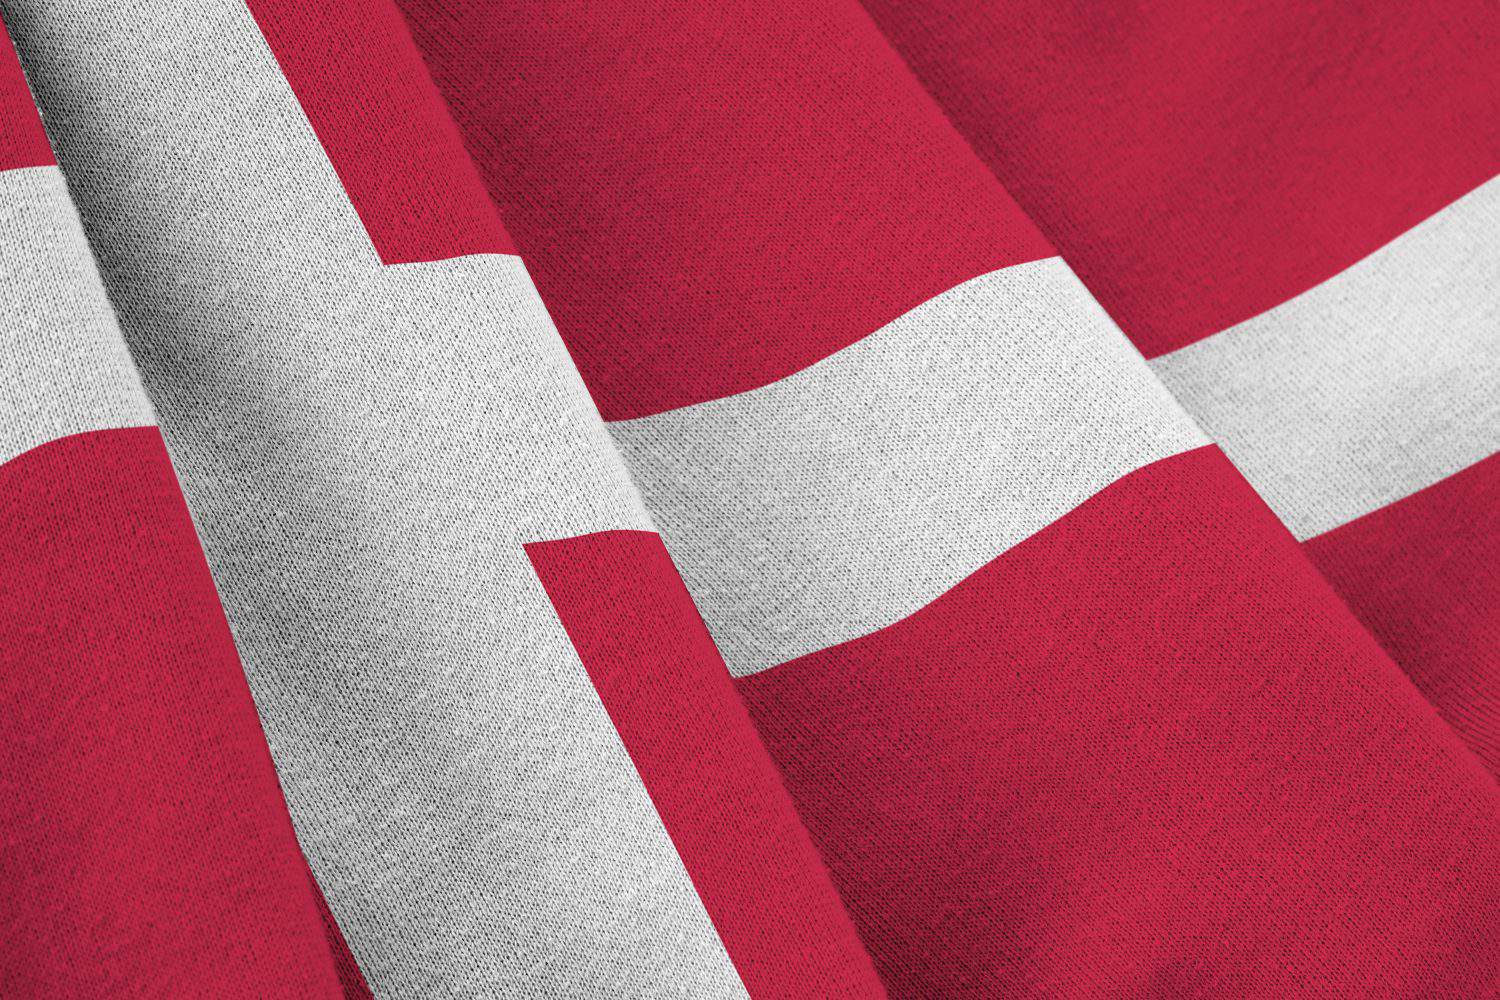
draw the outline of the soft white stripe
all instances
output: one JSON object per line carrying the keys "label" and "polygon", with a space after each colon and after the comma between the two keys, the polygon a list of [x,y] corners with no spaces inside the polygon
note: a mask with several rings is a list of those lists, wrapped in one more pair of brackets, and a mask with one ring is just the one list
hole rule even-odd
{"label": "soft white stripe", "polygon": [[0,464],[50,440],[83,432],[156,423],[128,354],[58,168],[39,166],[0,171]]}
{"label": "soft white stripe", "polygon": [[249,675],[302,842],[377,996],[740,997],[744,990],[624,749],[524,553],[524,541],[649,523],[517,257],[485,256],[384,268],[265,43],[242,3],[163,4],[150,0],[50,3],[11,0],[4,8],[86,218],[131,345],[159,410]]}
{"label": "soft white stripe", "polygon": [[1160,458],[1206,443],[1068,268],[1057,257],[995,271],[937,296],[863,340],[794,375],[758,390],[610,426],[732,672],[741,676],[881,628],[921,608],[1009,547],[1060,517],[1119,477]]}
{"label": "soft white stripe", "polygon": [[1308,539],[1418,491],[1500,449],[1500,181],[1484,185],[1330,280],[1263,314],[1152,362],[1156,373],[1231,458],[1298,538]]}

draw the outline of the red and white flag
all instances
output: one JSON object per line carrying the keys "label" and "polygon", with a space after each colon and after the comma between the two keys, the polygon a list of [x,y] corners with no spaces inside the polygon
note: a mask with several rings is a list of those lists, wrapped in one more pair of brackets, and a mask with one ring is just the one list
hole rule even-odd
{"label": "red and white flag", "polygon": [[1500,37],[1487,5],[1264,9],[1248,3],[1074,9],[962,0],[692,5],[456,0],[0,0],[0,214],[0,997],[1489,997],[1500,987]]}

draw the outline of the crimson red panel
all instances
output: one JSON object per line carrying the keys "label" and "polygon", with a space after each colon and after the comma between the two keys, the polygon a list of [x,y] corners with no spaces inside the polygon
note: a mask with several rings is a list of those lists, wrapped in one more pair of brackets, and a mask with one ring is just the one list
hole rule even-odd
{"label": "crimson red panel", "polygon": [[55,160],[14,49],[2,21],[0,21],[0,170],[54,164]]}
{"label": "crimson red panel", "polygon": [[1362,621],[1494,773],[1500,774],[1500,595],[1500,458],[1497,454],[1423,490],[1304,543],[1309,556]]}
{"label": "crimson red panel", "polygon": [[1277,305],[1336,274],[1500,171],[1500,20],[1488,1],[1270,4],[1244,0],[1196,0],[1167,4],[1126,4],[865,0],[872,14],[962,132],[1145,354],[1163,354]]}
{"label": "crimson red panel", "polygon": [[515,253],[514,246],[501,224],[446,109],[390,0],[351,0],[338,4],[307,3],[300,0],[250,0],[249,6],[383,261],[388,264],[438,260],[474,253]]}
{"label": "crimson red panel", "polygon": [[608,420],[639,416],[767,385],[852,343],[941,291],[981,273],[1054,253],[965,145],[855,4],[727,2],[661,7],[624,0],[500,4],[470,0],[401,0],[415,35],[594,398]]}
{"label": "crimson red panel", "polygon": [[8,998],[99,997],[331,998],[343,996],[271,761],[223,613],[159,433],[152,427],[78,434],[35,448],[0,467],[0,719],[0,942],[0,993]]}
{"label": "crimson red panel", "polygon": [[905,996],[1482,996],[1500,962],[1500,789],[1322,581],[1293,540],[1216,449],[1197,449],[1134,472],[992,562],[926,608],[887,629],[742,679],[738,685],[893,995]]}
{"label": "crimson red panel", "polygon": [[755,733],[723,663],[657,534],[649,532],[613,531],[526,545],[527,552],[627,749],[744,984],[754,998],[875,997],[885,994],[771,761]]}

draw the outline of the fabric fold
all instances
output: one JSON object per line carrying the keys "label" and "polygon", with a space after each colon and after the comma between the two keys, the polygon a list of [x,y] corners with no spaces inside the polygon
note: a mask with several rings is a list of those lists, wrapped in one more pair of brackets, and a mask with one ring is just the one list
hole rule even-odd
{"label": "fabric fold", "polygon": [[0,993],[8,997],[138,996],[143,995],[330,998],[343,996],[272,763],[218,596],[150,405],[141,387],[4,27],[0,25],[0,553],[0,941]]}

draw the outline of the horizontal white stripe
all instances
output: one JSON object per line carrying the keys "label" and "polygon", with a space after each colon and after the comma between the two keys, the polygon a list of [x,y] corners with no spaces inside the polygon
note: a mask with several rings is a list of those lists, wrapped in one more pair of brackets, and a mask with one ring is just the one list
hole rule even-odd
{"label": "horizontal white stripe", "polygon": [[1135,468],[1207,442],[1061,260],[1054,258],[992,272],[945,292],[835,355],[764,388],[610,426],[732,672],[741,676],[879,629],[916,611],[1004,551]]}
{"label": "horizontal white stripe", "polygon": [[592,405],[517,257],[491,256],[383,267],[276,62],[242,3],[102,0],[85,4],[8,3],[7,17],[42,103],[200,526],[304,847],[358,960],[379,997],[614,996],[743,997],[743,988],[646,792],[521,546],[531,540],[649,524]]}
{"label": "horizontal white stripe", "polygon": [[60,172],[50,165],[0,171],[0,463],[59,437],[90,431],[155,424],[155,420],[127,351]]}
{"label": "horizontal white stripe", "polygon": [[1152,362],[1155,371],[1206,431],[1215,439],[1297,537],[1308,539],[1417,491],[1500,450],[1500,181],[1484,185],[1335,277],[1263,314]]}

